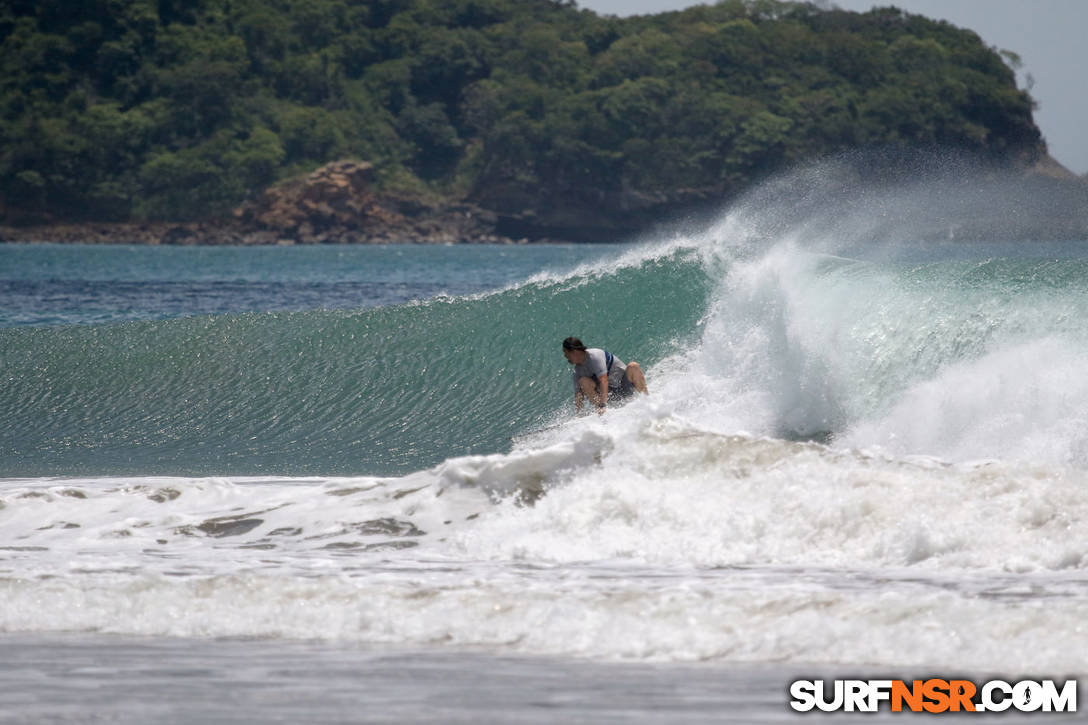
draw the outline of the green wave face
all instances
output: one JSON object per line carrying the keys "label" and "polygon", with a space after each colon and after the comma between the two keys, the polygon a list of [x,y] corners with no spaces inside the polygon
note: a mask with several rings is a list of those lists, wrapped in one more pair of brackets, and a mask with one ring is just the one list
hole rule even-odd
{"label": "green wave face", "polygon": [[350,475],[404,473],[465,453],[490,453],[508,449],[511,437],[552,419],[570,401],[569,366],[561,355],[560,340],[571,334],[649,366],[674,352],[677,345],[695,339],[712,285],[702,265],[687,252],[675,252],[608,270],[576,273],[561,279],[533,281],[493,294],[358,311],[242,314],[96,326],[0,330],[0,365],[5,383],[0,393],[0,476],[97,474],[242,475],[252,473]]}

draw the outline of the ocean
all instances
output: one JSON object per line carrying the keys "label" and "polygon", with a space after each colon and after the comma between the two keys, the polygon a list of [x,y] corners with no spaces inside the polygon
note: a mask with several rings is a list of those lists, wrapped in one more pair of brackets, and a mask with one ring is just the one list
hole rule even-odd
{"label": "ocean", "polygon": [[[976,199],[931,182],[846,194],[827,172],[768,187],[725,210],[712,224],[660,233],[626,245],[310,247],[253,248],[0,245],[0,723],[337,723],[780,722],[805,718],[788,707],[791,680],[812,677],[1069,679],[1088,678],[1088,241],[1003,237],[1008,222],[987,207],[983,234]],[[573,416],[571,374],[559,345],[570,334],[642,364],[652,393],[601,415]],[[1074,722],[1077,715],[1041,713],[1000,718]]]}

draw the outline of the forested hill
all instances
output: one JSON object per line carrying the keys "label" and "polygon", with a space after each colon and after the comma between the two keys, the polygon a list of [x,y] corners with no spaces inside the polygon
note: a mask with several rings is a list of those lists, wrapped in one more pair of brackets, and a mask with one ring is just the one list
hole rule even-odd
{"label": "forested hill", "polygon": [[335,159],[356,158],[374,163],[380,189],[393,195],[467,200],[510,220],[559,230],[585,223],[587,213],[606,229],[691,200],[728,197],[770,170],[846,148],[887,145],[938,145],[977,152],[1000,162],[1023,163],[1045,153],[1028,94],[1017,89],[1013,69],[971,32],[890,8],[859,14],[799,3],[732,0],[654,16],[602,17],[567,2],[513,0],[4,0],[0,5],[0,209],[5,221],[204,219],[222,214],[267,186]]}

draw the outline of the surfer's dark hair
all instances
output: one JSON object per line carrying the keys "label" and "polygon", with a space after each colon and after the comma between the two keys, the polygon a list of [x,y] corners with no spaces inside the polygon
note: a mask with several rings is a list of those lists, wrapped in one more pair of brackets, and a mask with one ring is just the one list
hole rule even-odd
{"label": "surfer's dark hair", "polygon": [[586,350],[586,347],[578,337],[567,337],[562,344],[564,350]]}

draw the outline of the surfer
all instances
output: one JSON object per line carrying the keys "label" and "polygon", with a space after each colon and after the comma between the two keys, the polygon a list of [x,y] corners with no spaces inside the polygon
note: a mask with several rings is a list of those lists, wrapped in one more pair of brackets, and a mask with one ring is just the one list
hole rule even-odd
{"label": "surfer", "polygon": [[587,348],[578,337],[568,337],[562,343],[563,353],[568,362],[574,365],[573,378],[575,391],[574,402],[577,411],[581,412],[586,398],[596,405],[599,413],[603,413],[609,399],[616,401],[628,398],[637,391],[643,394],[648,394],[645,378],[640,365],[633,361],[626,364],[606,350],[597,348]]}

